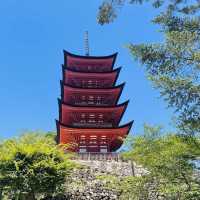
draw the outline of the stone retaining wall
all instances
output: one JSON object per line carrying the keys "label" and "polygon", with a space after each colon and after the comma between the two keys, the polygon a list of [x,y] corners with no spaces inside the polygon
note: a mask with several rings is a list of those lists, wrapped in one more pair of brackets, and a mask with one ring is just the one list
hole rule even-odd
{"label": "stone retaining wall", "polygon": [[121,178],[119,177],[129,176],[133,176],[133,174],[137,176],[140,176],[146,173],[147,173],[147,171],[141,167],[136,165],[135,163],[118,161],[110,160],[112,161],[101,161],[95,160],[97,161],[91,160],[78,160],[74,161],[76,162],[84,166],[85,166],[85,168],[74,171],[71,184],[66,187],[68,188],[66,192],[68,194],[68,198],[71,200],[118,200],[119,195],[118,191],[113,190],[106,187],[105,188],[105,184],[104,180],[101,180],[97,179],[97,176],[104,175],[111,175]]}
{"label": "stone retaining wall", "polygon": [[120,176],[140,176],[146,174],[147,172],[145,169],[140,166],[136,165],[136,163],[132,162],[115,161],[115,160],[106,161],[90,160],[77,160],[78,163],[86,166],[89,167],[90,171],[93,173],[101,173],[113,175]]}

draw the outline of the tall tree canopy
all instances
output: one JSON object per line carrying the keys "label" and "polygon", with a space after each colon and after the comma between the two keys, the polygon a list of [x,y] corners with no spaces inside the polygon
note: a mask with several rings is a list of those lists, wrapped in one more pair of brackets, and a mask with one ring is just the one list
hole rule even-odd
{"label": "tall tree canopy", "polygon": [[200,180],[197,172],[198,168],[194,161],[198,159],[200,155],[200,148],[199,150],[200,141],[197,137],[178,134],[167,132],[159,126],[154,126],[144,125],[144,129],[143,133],[133,139],[130,139],[129,150],[123,154],[124,158],[135,161],[138,164],[144,167],[149,172],[142,176],[134,177],[136,176],[129,177],[125,177],[121,179],[117,179],[113,177],[107,177],[111,187],[118,189],[121,193],[120,200],[147,200],[152,199],[159,200],[157,199],[168,200],[200,200]]}
{"label": "tall tree canopy", "polygon": [[64,151],[56,145],[54,138],[54,134],[50,133],[46,134],[42,134],[38,132],[36,133],[27,133],[20,137],[15,139],[10,139],[0,143],[0,199],[4,198],[7,199],[18,199],[20,200],[27,199],[31,200],[40,199],[39,197],[44,196],[48,199],[64,190],[64,186],[66,183],[66,177],[68,177],[76,165],[69,159],[69,155],[64,153]]}
{"label": "tall tree canopy", "polygon": [[162,43],[144,44],[129,44],[128,47],[134,58],[138,60],[145,65],[148,78],[152,81],[154,85],[160,92],[170,107],[175,108],[177,127],[187,134],[200,134],[200,19],[199,15],[200,7],[200,0],[194,0],[192,1],[186,0],[132,0],[128,1],[124,0],[105,0],[99,9],[98,20],[99,24],[103,25],[114,21],[120,9],[127,3],[134,4],[138,3],[141,4],[145,2],[150,2],[156,8],[162,10],[152,21],[155,24],[160,25],[160,29],[163,34],[165,39]]}

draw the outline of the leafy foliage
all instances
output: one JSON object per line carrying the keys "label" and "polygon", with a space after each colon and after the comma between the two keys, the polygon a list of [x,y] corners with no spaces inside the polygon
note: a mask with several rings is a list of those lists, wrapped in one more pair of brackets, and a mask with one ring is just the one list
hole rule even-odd
{"label": "leafy foliage", "polygon": [[153,7],[158,9],[159,8],[165,7],[166,13],[169,14],[176,12],[187,15],[193,14],[197,13],[200,9],[200,4],[198,0],[191,1],[189,0],[104,0],[102,4],[99,8],[99,12],[97,17],[98,23],[102,25],[110,23],[114,21],[117,17],[119,11],[126,3],[133,4],[142,4],[146,2],[147,2],[151,3]]}
{"label": "leafy foliage", "polygon": [[144,125],[144,133],[142,135],[129,140],[129,150],[121,155],[126,159],[135,162],[143,167],[149,172],[142,176],[138,176],[126,177],[119,179],[117,177],[107,176],[99,177],[102,179],[107,181],[109,187],[115,189],[121,194],[119,199],[124,200],[128,199],[133,200],[147,200],[151,199],[174,200],[200,200],[200,176],[199,165],[196,165],[194,161],[198,160],[200,156],[200,140],[196,137],[192,136],[169,133],[164,132],[160,126],[153,127],[148,125]]}
{"label": "leafy foliage", "polygon": [[141,61],[145,65],[149,80],[151,80],[156,88],[160,90],[161,94],[164,98],[170,107],[173,107],[178,115],[178,127],[188,134],[198,134],[200,131],[200,63],[199,34],[195,32],[187,31],[186,30],[182,31],[170,31],[166,33],[166,40],[164,44],[152,44],[130,45],[129,48],[133,56]]}
{"label": "leafy foliage", "polygon": [[[144,127],[144,135],[135,138],[132,144],[132,149],[128,152],[123,154],[127,158],[133,160],[147,169],[150,173],[143,177],[139,178],[132,178],[129,182],[125,187],[124,191],[128,190],[129,195],[131,193],[134,198],[132,199],[148,199],[148,186],[153,184],[155,188],[153,189],[165,197],[165,199],[178,199],[183,200],[196,199],[194,200],[200,199],[200,181],[194,177],[194,173],[199,167],[192,162],[196,160],[200,157],[200,140],[197,138],[192,136],[178,135],[170,133],[163,133],[161,127],[153,127],[146,125]],[[147,195],[147,197],[141,197],[141,195]],[[138,191],[138,195],[136,195],[136,191]]]}
{"label": "leafy foliage", "polygon": [[130,4],[149,2],[156,8],[162,8],[160,14],[155,17],[152,22],[161,26],[160,30],[163,34],[165,39],[164,42],[155,44],[130,44],[128,47],[134,58],[138,60],[146,66],[147,77],[151,80],[153,84],[160,92],[168,104],[168,106],[174,108],[177,120],[176,121],[177,127],[187,134],[200,134],[200,16],[199,18],[200,2],[197,0],[192,1],[186,0],[171,1],[157,0],[137,0],[123,1],[113,0],[111,1],[105,1],[100,8],[98,19],[99,24],[111,23],[117,16],[118,6],[123,6],[127,2],[132,3]]}
{"label": "leafy foliage", "polygon": [[16,139],[10,139],[4,142],[0,146],[0,183],[2,194],[7,195],[11,198],[22,199],[36,199],[36,196],[41,195],[45,196],[50,196],[55,194],[62,190],[62,186],[66,181],[66,176],[70,175],[71,170],[76,166],[69,160],[69,156],[65,154],[62,150],[57,147],[53,139],[53,134],[49,133],[46,135],[39,133],[28,133]]}
{"label": "leafy foliage", "polygon": [[98,19],[98,23],[102,25],[107,23],[107,24],[114,21],[117,16],[117,14],[116,10],[124,4],[125,0],[110,0],[108,1],[104,1],[100,7],[99,8],[99,14],[97,18]]}
{"label": "leafy foliage", "polygon": [[149,196],[149,193],[147,183],[148,183],[147,179],[149,178],[148,176],[136,177],[135,176],[125,177],[120,179],[115,176],[109,175],[105,176],[101,176],[97,178],[104,181],[105,183],[105,180],[108,188],[116,191],[119,193],[119,199],[122,200],[147,200]]}

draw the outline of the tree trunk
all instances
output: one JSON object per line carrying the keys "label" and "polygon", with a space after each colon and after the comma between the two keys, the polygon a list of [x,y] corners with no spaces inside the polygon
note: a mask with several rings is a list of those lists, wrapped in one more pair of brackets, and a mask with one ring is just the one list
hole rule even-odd
{"label": "tree trunk", "polygon": [[135,176],[135,167],[133,161],[131,159],[131,165],[132,175]]}
{"label": "tree trunk", "polygon": [[19,200],[36,200],[35,194],[32,192],[24,194],[20,194]]}
{"label": "tree trunk", "polygon": [[32,192],[29,194],[29,199],[32,200],[36,200],[35,194]]}
{"label": "tree trunk", "polygon": [[0,200],[3,199],[3,195],[2,197],[3,193],[2,195],[3,191],[3,188],[0,188]]}
{"label": "tree trunk", "polygon": [[187,186],[187,191],[191,191],[191,184],[189,180],[187,178],[185,173],[181,172],[181,174]]}

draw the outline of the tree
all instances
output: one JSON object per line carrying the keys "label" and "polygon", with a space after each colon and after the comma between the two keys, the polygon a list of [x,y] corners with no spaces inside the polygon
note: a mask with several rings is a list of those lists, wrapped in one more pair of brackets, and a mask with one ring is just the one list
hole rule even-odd
{"label": "tree", "polygon": [[189,1],[191,0],[103,0],[102,4],[99,8],[99,12],[97,17],[98,23],[102,25],[107,24],[112,22],[117,18],[119,10],[127,3],[132,4],[142,4],[147,2],[151,3],[153,7],[159,9],[157,8],[166,7],[165,12],[161,12],[164,14],[165,13],[172,14],[176,12],[189,15],[190,14],[194,14],[198,12],[200,8],[200,5],[199,0]]}
{"label": "tree", "polygon": [[22,200],[25,199],[34,200],[38,195],[41,196],[41,195],[50,197],[62,190],[62,186],[66,183],[66,176],[69,176],[72,170],[76,165],[69,159],[69,155],[64,154],[63,150],[56,146],[55,142],[52,138],[52,134],[45,135],[40,133],[28,133],[16,139],[10,139],[4,142],[0,146],[0,179],[2,195],[8,195],[10,198]]}
{"label": "tree", "polygon": [[158,199],[157,196],[161,195],[166,200],[200,200],[200,180],[196,178],[194,174],[198,170],[198,166],[194,164],[194,161],[200,157],[200,149],[196,146],[200,146],[200,140],[195,137],[191,136],[190,139],[184,135],[163,132],[161,127],[153,127],[145,124],[144,128],[144,132],[142,136],[135,137],[131,144],[132,148],[123,155],[126,159],[134,160],[138,164],[142,166],[150,172],[141,177],[129,177],[122,180],[115,180],[115,187],[118,186],[118,189],[122,191],[121,199],[142,200],[147,200],[153,194],[150,192],[153,188],[154,194],[154,200]]}
{"label": "tree", "polygon": [[151,80],[155,88],[157,88],[167,103],[169,107],[173,107],[175,109],[176,117],[176,123],[177,127],[187,134],[200,134],[200,18],[199,16],[200,4],[199,0],[190,1],[186,0],[151,0],[147,1],[139,0],[132,0],[128,1],[124,0],[108,0],[103,2],[99,9],[98,22],[103,25],[103,24],[112,22],[117,17],[117,13],[120,7],[122,7],[127,2],[133,4],[138,3],[151,2],[155,8],[163,8],[159,15],[154,18],[152,22],[159,25],[165,39],[162,43],[150,44],[130,44],[128,47],[134,58],[138,60],[146,66],[147,77]]}

